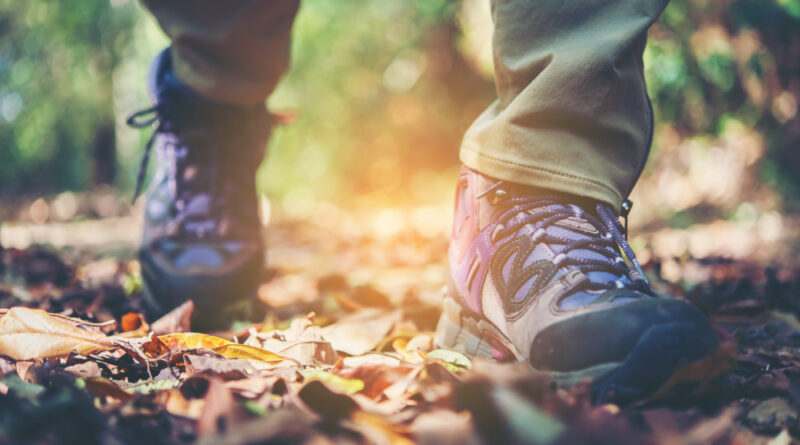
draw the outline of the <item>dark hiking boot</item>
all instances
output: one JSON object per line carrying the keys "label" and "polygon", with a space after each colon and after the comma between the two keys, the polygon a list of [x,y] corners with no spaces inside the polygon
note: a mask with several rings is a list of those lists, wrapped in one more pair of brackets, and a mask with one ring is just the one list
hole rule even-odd
{"label": "dark hiking boot", "polygon": [[683,369],[706,362],[716,351],[718,340],[707,317],[688,302],[658,297],[654,294],[621,230],[617,216],[608,205],[496,180],[464,167],[458,183],[453,234],[449,253],[451,285],[436,335],[436,344],[474,355],[497,359],[529,361],[535,369],[548,372],[556,381],[567,386],[589,378],[593,381],[593,399],[598,402],[628,403],[654,394]]}
{"label": "dark hiking boot", "polygon": [[251,309],[264,265],[264,251],[255,185],[255,173],[261,161],[272,123],[264,104],[248,107],[216,103],[198,96],[173,75],[169,51],[165,50],[154,61],[149,77],[149,83],[155,106],[132,115],[127,123],[138,128],[154,125],[155,130],[146,148],[137,182],[137,196],[141,189],[151,150],[156,154],[156,169],[146,194],[143,237],[139,255],[148,301],[155,315],[162,314],[190,298],[196,304],[191,326],[195,331],[227,328],[233,319],[247,319],[253,316]]}

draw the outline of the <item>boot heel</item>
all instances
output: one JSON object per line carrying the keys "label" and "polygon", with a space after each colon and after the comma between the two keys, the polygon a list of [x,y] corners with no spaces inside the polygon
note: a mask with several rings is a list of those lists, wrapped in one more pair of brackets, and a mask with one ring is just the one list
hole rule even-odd
{"label": "boot heel", "polygon": [[483,320],[477,320],[469,315],[463,307],[450,295],[444,297],[442,314],[439,320],[434,338],[434,346],[452,350],[473,356],[504,361],[523,360],[522,356],[514,350],[510,343],[495,327]]}

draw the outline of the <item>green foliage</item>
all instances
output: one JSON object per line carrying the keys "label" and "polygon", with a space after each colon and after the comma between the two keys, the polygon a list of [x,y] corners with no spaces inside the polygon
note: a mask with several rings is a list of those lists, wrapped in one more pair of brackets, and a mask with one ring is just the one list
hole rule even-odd
{"label": "green foliage", "polygon": [[314,196],[331,199],[353,190],[362,193],[406,194],[415,177],[456,164],[459,142],[467,126],[489,102],[493,93],[492,83],[467,65],[457,48],[458,31],[454,21],[460,2],[421,0],[382,0],[366,2],[343,2],[335,0],[311,0],[304,3],[294,27],[292,68],[270,100],[271,109],[297,111],[297,122],[279,129],[271,145],[270,161],[262,172],[261,183],[277,194],[313,192]]}
{"label": "green foliage", "polygon": [[727,121],[741,122],[764,137],[768,150],[760,164],[761,180],[776,188],[781,194],[793,198],[800,196],[800,179],[796,174],[800,161],[796,148],[800,143],[800,124],[797,111],[797,102],[800,96],[800,2],[793,0],[763,1],[754,0],[719,1],[672,0],[652,33],[645,55],[647,81],[659,122],[668,123],[685,136],[698,135],[722,136]]}
{"label": "green foliage", "polygon": [[[464,130],[493,97],[493,85],[464,52],[459,19],[464,3],[444,0],[371,0],[353,3],[336,0],[305,0],[294,29],[293,66],[269,102],[273,110],[297,113],[296,122],[276,130],[270,149],[271,162],[261,171],[259,185],[275,195],[293,197],[313,196],[334,199],[350,193],[408,197],[418,202],[425,199],[427,179],[457,166],[457,149]],[[53,191],[90,187],[98,178],[98,164],[120,163],[116,184],[129,189],[145,135],[122,126],[125,114],[147,105],[143,76],[149,59],[167,43],[149,16],[132,0],[91,0],[63,2],[0,0],[0,188],[4,193]],[[653,30],[645,55],[645,71],[659,124],[670,124],[682,137],[721,138],[729,121],[762,135],[768,149],[757,168],[762,180],[786,196],[800,196],[800,181],[794,173],[800,166],[797,102],[800,94],[800,0],[673,0]],[[107,145],[118,147],[118,159],[97,159]]]}
{"label": "green foliage", "polygon": [[92,149],[104,129],[113,129],[114,118],[111,75],[131,37],[136,19],[132,5],[123,5],[116,9],[106,0],[88,0],[77,2],[65,2],[0,0],[0,148],[0,190],[7,192],[34,189],[78,188],[87,186],[90,173]]}

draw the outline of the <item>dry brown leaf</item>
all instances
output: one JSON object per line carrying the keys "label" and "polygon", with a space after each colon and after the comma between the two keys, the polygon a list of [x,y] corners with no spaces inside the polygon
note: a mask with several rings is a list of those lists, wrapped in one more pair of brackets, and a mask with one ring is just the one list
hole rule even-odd
{"label": "dry brown leaf", "polygon": [[197,420],[197,433],[201,436],[217,434],[220,430],[224,430],[230,427],[235,420],[240,417],[236,403],[230,390],[226,388],[222,380],[215,378],[208,378],[208,387],[203,398],[205,402]]}
{"label": "dry brown leaf", "polygon": [[306,366],[321,366],[332,365],[336,363],[338,356],[329,343],[322,341],[303,341],[302,340],[276,346],[275,342],[264,342],[269,347],[274,347],[285,357]]}
{"label": "dry brown leaf", "polygon": [[70,322],[60,317],[56,317],[42,310],[19,307],[15,307],[6,312],[0,319],[0,354],[19,360],[42,358],[62,357],[74,352],[82,355],[86,355],[114,347],[113,339],[100,333],[79,328],[80,320]]}
{"label": "dry brown leaf", "polygon": [[282,331],[278,330],[267,332],[252,332],[245,344],[262,348],[269,351],[273,351],[282,356],[308,366],[333,365],[337,359],[337,355],[330,343],[324,340],[319,327],[312,325],[311,316],[293,320],[289,328]]}
{"label": "dry brown leaf", "polygon": [[205,403],[204,399],[192,398],[186,398],[179,389],[175,388],[170,390],[165,406],[165,409],[170,413],[174,415],[191,419],[198,419],[202,413]]}
{"label": "dry brown leaf", "polygon": [[65,367],[64,370],[78,377],[85,378],[101,377],[101,370],[97,363],[93,361],[86,361],[86,362],[73,365]]}
{"label": "dry brown leaf", "polygon": [[184,358],[187,374],[190,376],[201,373],[212,374],[217,376],[225,380],[232,380],[241,379],[253,374],[255,370],[254,366],[247,360],[232,359],[228,359],[198,355],[186,354]]}
{"label": "dry brown leaf", "polygon": [[132,394],[124,390],[108,380],[101,378],[87,378],[85,381],[86,388],[94,397],[108,397],[122,401],[130,400],[133,396]]}
{"label": "dry brown leaf", "polygon": [[228,389],[245,398],[251,399],[255,399],[263,394],[267,391],[272,389],[276,382],[283,379],[276,376],[271,376],[267,377],[257,377],[226,381],[225,385]]}
{"label": "dry brown leaf", "polygon": [[413,441],[402,435],[384,417],[363,411],[355,411],[352,416],[352,424],[347,425],[352,427],[364,435],[368,442],[373,443],[387,443],[393,445],[414,445]]}
{"label": "dry brown leaf", "polygon": [[16,368],[15,363],[11,360],[1,357],[0,358],[0,377],[10,373],[15,372]]}
{"label": "dry brown leaf", "polygon": [[143,317],[139,314],[134,312],[130,312],[125,314],[121,317],[120,324],[122,331],[133,331],[138,329],[145,324]]}
{"label": "dry brown leaf", "polygon": [[190,329],[190,319],[194,309],[194,304],[192,300],[188,300],[183,303],[152,323],[151,329],[154,334],[158,335],[162,335],[174,333],[188,332]]}
{"label": "dry brown leaf", "polygon": [[170,352],[170,348],[155,335],[151,335],[143,341],[140,346],[141,351],[148,357],[153,358],[160,357]]}
{"label": "dry brown leaf", "polygon": [[151,328],[142,315],[134,312],[129,312],[121,317],[119,325],[123,332],[119,336],[126,338],[132,338],[143,337],[147,335]]}
{"label": "dry brown leaf", "polygon": [[344,352],[350,355],[360,355],[374,349],[382,340],[396,322],[400,321],[401,311],[387,311],[371,308],[367,308],[349,315],[337,322],[321,329],[323,337],[330,342],[335,350]]}
{"label": "dry brown leaf", "polygon": [[336,372],[336,375],[348,379],[358,379],[364,383],[364,388],[359,392],[373,399],[383,394],[384,390],[391,386],[397,382],[403,380],[409,375],[413,373],[418,367],[407,365],[389,366],[380,364],[376,365],[367,364],[354,368],[345,368]]}
{"label": "dry brown leaf", "polygon": [[459,413],[442,409],[420,414],[415,418],[409,429],[415,441],[424,445],[477,445],[481,443],[477,437],[469,415],[463,412]]}

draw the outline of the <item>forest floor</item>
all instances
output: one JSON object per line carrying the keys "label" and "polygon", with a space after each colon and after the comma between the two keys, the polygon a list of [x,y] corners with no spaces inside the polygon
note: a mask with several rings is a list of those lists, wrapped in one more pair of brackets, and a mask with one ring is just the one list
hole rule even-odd
{"label": "forest floor", "polygon": [[[447,237],[442,233],[422,233],[400,227],[385,233],[359,229],[356,224],[318,224],[312,220],[272,222],[268,231],[269,266],[258,296],[268,315],[262,324],[237,323],[230,331],[189,335],[190,303],[159,320],[148,319],[142,305],[141,282],[132,244],[137,232],[124,217],[80,230],[100,237],[102,226],[125,241],[117,244],[0,247],[0,309],[0,327],[0,381],[0,444],[100,443],[105,444],[407,443],[450,444],[509,443],[550,443],[785,444],[800,439],[800,275],[796,264],[775,265],[728,259],[648,258],[646,269],[658,291],[689,300],[708,313],[730,350],[728,375],[672,397],[646,400],[633,406],[591,405],[587,382],[568,390],[556,388],[546,377],[521,364],[473,360],[455,352],[434,349],[432,342],[446,271]],[[668,281],[663,277],[666,263],[670,268]]]}

